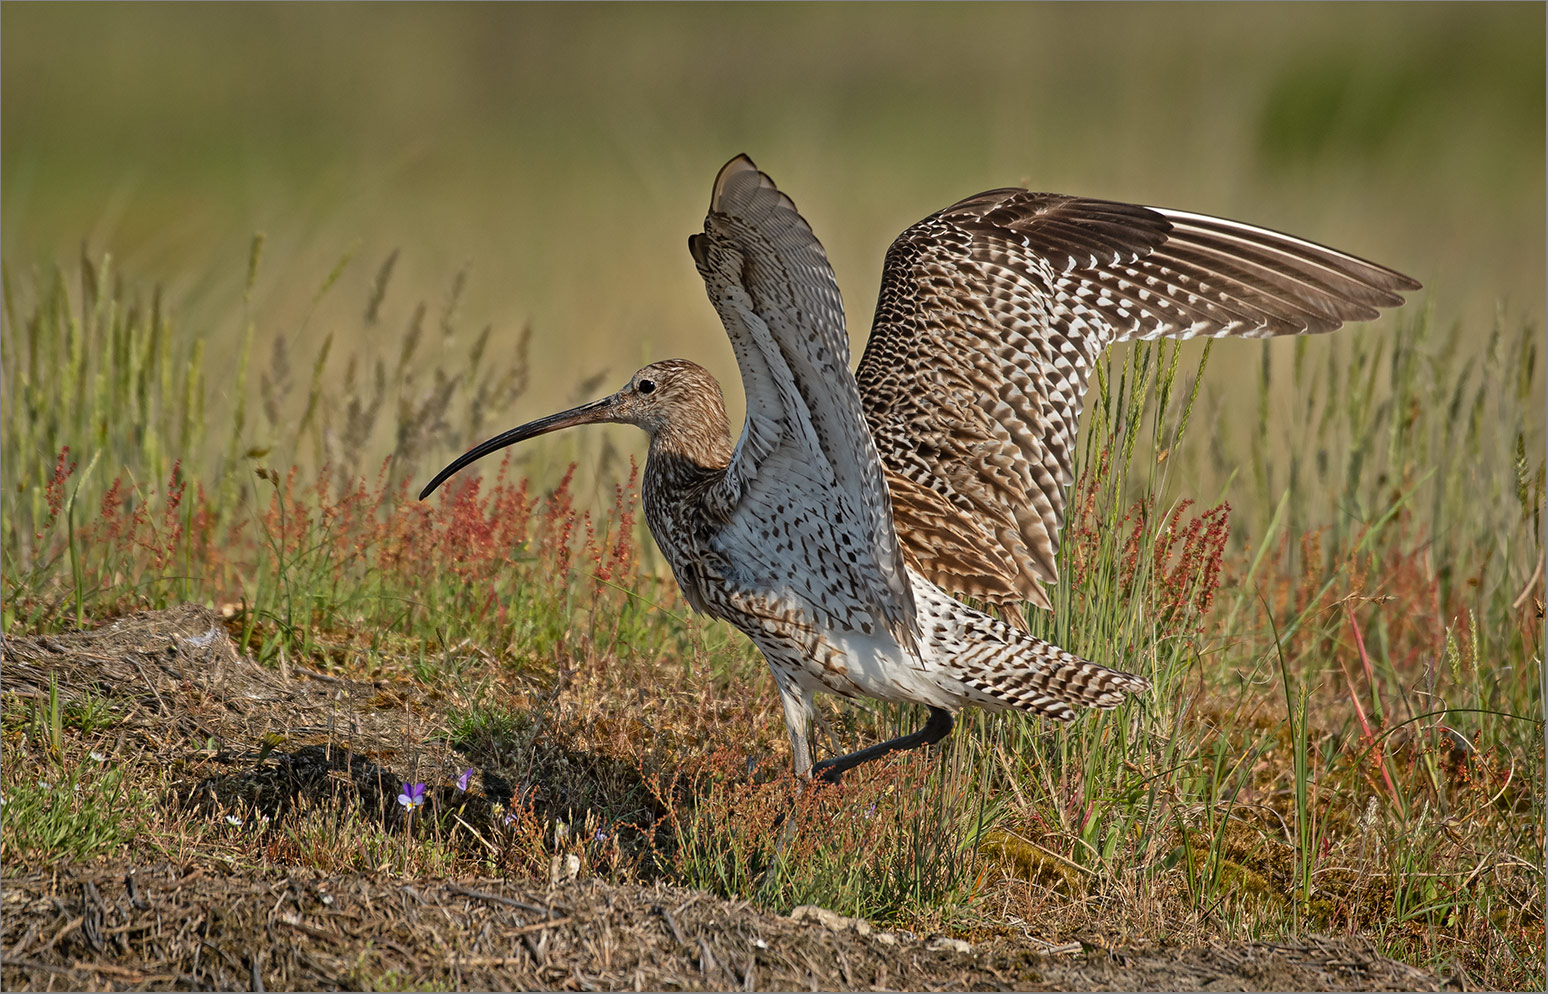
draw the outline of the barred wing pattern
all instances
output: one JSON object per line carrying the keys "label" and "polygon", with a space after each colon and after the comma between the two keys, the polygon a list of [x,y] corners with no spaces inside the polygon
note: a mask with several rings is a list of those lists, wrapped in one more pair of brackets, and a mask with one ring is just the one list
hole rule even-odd
{"label": "barred wing pattern", "polygon": [[916,645],[915,604],[893,521],[883,469],[863,417],[860,399],[849,365],[849,349],[839,289],[824,250],[791,201],[743,155],[726,164],[717,178],[703,234],[690,237],[690,250],[737,356],[747,400],[747,420],[723,483],[709,503],[724,518],[723,539],[743,550],[760,548],[800,555],[772,557],[757,567],[777,574],[756,579],[800,594],[809,608],[846,629],[870,629],[857,615],[870,614],[905,645]]}
{"label": "barred wing pattern", "polygon": [[1042,584],[1057,580],[1056,558],[1083,398],[1092,366],[1107,345],[1135,338],[1216,336],[1261,337],[1332,331],[1346,321],[1369,320],[1421,285],[1400,273],[1305,240],[1237,222],[1184,212],[1014,189],[998,189],[968,198],[917,223],[898,237],[887,253],[873,328],[856,374],[871,432],[892,486],[895,525],[909,564],[947,590],[1003,607],[1024,601],[1051,606]]}

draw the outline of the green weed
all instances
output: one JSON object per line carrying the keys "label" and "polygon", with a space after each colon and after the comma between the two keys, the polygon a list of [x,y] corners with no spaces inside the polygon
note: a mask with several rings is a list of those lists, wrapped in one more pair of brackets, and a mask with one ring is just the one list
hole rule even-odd
{"label": "green weed", "polygon": [[974,850],[990,822],[962,787],[971,779],[931,759],[913,757],[838,786],[812,785],[785,775],[764,783],[749,781],[744,757],[732,752],[716,753],[693,765],[678,784],[654,788],[671,832],[671,847],[658,856],[674,878],[715,893],[744,898],[785,913],[801,904],[815,904],[847,915],[887,922],[915,921],[965,907],[975,894]]}
{"label": "green weed", "polygon": [[129,782],[124,765],[102,765],[90,760],[71,766],[17,768],[20,756],[7,755],[3,805],[0,809],[0,857],[8,861],[55,860],[67,855],[82,860],[121,851],[136,834],[139,823],[156,802],[147,791]]}
{"label": "green weed", "polygon": [[[417,455],[456,451],[439,425],[465,389],[437,380],[434,403],[400,405],[398,431],[373,385],[335,396],[317,386],[321,344],[305,391],[291,392],[288,353],[274,352],[260,392],[280,410],[295,395],[303,437],[324,446],[344,416],[393,449],[369,479],[327,461],[308,471],[222,439],[213,471],[139,454],[176,451],[186,427],[174,396],[201,381],[192,351],[161,375],[161,354],[185,356],[165,306],[131,322],[130,291],[118,287],[77,300],[51,290],[33,298],[29,320],[65,342],[58,357],[3,335],[6,376],[33,375],[33,399],[80,381],[101,386],[75,396],[117,426],[144,410],[156,447],[100,442],[66,450],[69,426],[5,421],[4,445],[60,444],[43,459],[5,462],[3,485],[24,495],[4,524],[6,633],[42,632],[192,595],[227,609],[239,644],[263,661],[385,681],[372,706],[393,706],[392,681],[418,680],[446,702],[437,735],[509,781],[511,821],[496,830],[428,819],[413,833],[347,811],[313,810],[275,826],[171,827],[155,816],[138,774],[87,768],[50,793],[18,772],[41,760],[58,767],[114,722],[111,700],[63,694],[6,709],[5,851],[37,858],[126,847],[339,869],[539,874],[573,854],[588,874],[671,879],[783,909],[808,902],[887,922],[994,928],[1006,913],[1059,940],[1099,929],[1131,937],[1274,936],[1301,930],[1354,931],[1415,962],[1443,965],[1460,954],[1469,972],[1498,984],[1535,982],[1541,974],[1541,698],[1543,470],[1533,330],[1497,330],[1484,353],[1459,363],[1456,340],[1418,321],[1394,347],[1350,329],[1319,354],[1295,343],[1300,417],[1287,427],[1261,414],[1259,448],[1289,434],[1289,469],[1263,458],[1248,507],[1220,500],[1236,471],[1199,475],[1230,441],[1203,417],[1201,385],[1211,351],[1169,343],[1126,346],[1097,369],[1051,611],[1029,616],[1034,631],[1086,656],[1150,676],[1153,692],[1118,711],[1058,726],[970,711],[946,748],[879,764],[833,790],[748,773],[784,765],[782,731],[765,667],[741,635],[691,616],[640,534],[634,473],[596,500],[578,492],[572,470],[541,486],[504,463],[487,476],[458,480],[428,504],[412,500]],[[825,713],[833,750],[914,728],[914,709],[843,706]],[[424,316],[410,323],[379,383],[408,382]],[[70,325],[138,370],[121,389]],[[486,360],[478,383],[503,382]],[[365,320],[383,321],[379,291]]]}

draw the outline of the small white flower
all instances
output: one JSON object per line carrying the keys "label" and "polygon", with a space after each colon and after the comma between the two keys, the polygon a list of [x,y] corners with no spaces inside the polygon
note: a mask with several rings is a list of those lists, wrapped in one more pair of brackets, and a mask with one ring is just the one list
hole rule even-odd
{"label": "small white flower", "polygon": [[96,762],[103,763],[107,761],[108,756],[98,751],[93,750],[89,754],[90,758]]}
{"label": "small white flower", "polygon": [[225,821],[230,825],[240,827],[243,823],[241,818],[233,814],[229,814],[225,817]]}

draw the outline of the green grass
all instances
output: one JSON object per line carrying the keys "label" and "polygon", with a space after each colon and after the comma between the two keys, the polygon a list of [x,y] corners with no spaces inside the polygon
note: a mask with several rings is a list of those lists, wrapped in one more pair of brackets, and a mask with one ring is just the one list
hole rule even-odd
{"label": "green grass", "polygon": [[135,834],[137,815],[154,803],[154,797],[127,784],[125,768],[113,766],[94,769],[82,765],[73,769],[33,770],[33,778],[18,778],[6,784],[4,809],[0,814],[0,833],[8,861],[56,860],[66,855],[81,860],[120,851]]}
{"label": "green grass", "polygon": [[[510,780],[517,821],[481,839],[438,817],[407,833],[360,810],[311,806],[272,826],[237,811],[190,817],[166,803],[181,774],[158,755],[111,752],[132,702],[72,685],[37,699],[0,696],[0,854],[9,865],[111,856],[358,872],[546,875],[554,857],[577,856],[586,874],[687,883],[783,910],[808,901],[902,927],[1184,943],[1316,931],[1367,935],[1388,953],[1502,989],[1544,985],[1543,892],[1543,24],[1542,6],[1081,6],[733,7],[211,7],[4,6],[0,360],[0,629],[8,638],[95,624],[131,610],[197,600],[228,611],[233,637],[265,665],[375,680],[370,707],[417,719],[409,754],[451,751]],[[421,505],[412,494],[448,457],[510,423],[609,390],[635,365],[675,353],[701,360],[725,382],[738,417],[735,367],[679,242],[698,220],[712,168],[745,149],[796,198],[834,259],[859,342],[885,243],[909,222],[972,191],[1011,183],[1221,213],[1322,240],[1413,273],[1427,289],[1394,315],[1320,339],[1127,346],[1100,368],[1090,394],[1053,612],[1031,617],[1036,631],[1082,655],[1149,675],[1156,687],[1143,701],[1063,728],[970,712],[946,750],[868,771],[835,791],[796,791],[767,667],[741,634],[690,614],[637,519],[632,437],[610,428],[548,440]],[[820,748],[845,749],[918,725],[914,709],[825,705]]]}
{"label": "green grass", "polygon": [[[164,286],[221,370],[207,382],[206,450],[174,449],[202,470],[223,452],[241,357],[250,363],[244,448],[270,448],[280,468],[314,459],[313,440],[292,446],[318,344],[333,335],[324,384],[338,390],[351,357],[367,411],[378,358],[390,376],[380,417],[395,424],[394,351],[420,300],[427,304],[413,401],[434,389],[430,366],[461,372],[461,351],[492,324],[491,368],[502,369],[524,323],[533,326],[532,408],[559,409],[580,379],[604,372],[610,384],[649,359],[687,355],[729,382],[736,368],[681,243],[699,225],[715,167],[745,150],[797,200],[835,261],[857,344],[867,326],[885,246],[906,224],[975,191],[1011,184],[1216,213],[1294,232],[1387,263],[1424,281],[1442,327],[1465,320],[1463,361],[1500,305],[1513,322],[1543,323],[1544,11],[1536,5],[922,6],[629,6],[395,7],[125,7],[19,4],[1,14],[0,239],[14,276],[103,254],[130,287]],[[1250,411],[1257,353],[1227,350],[1215,362],[1236,374],[1205,385],[1206,404]],[[284,334],[293,387],[281,427],[267,424],[258,374]],[[269,233],[263,270],[246,309],[234,308],[255,228]],[[380,266],[397,251],[398,264],[374,325],[360,320]],[[454,295],[457,336],[443,359],[438,318]],[[352,245],[354,257],[322,300],[315,291]],[[1288,350],[1280,350],[1274,376],[1289,378]]]}
{"label": "green grass", "polygon": [[47,699],[24,702],[11,693],[0,708],[0,725],[5,737],[3,790],[4,804],[0,808],[0,857],[24,861],[70,856],[82,860],[123,849],[156,801],[148,790],[128,779],[128,769],[114,757],[102,734],[119,722],[114,702],[90,691],[65,700],[56,681],[51,679]]}
{"label": "green grass", "polygon": [[[1195,470],[1225,445],[1198,386],[1221,350],[1275,346],[1142,344],[1114,354],[1095,378],[1052,612],[1032,615],[1034,629],[1076,652],[1150,675],[1155,690],[1115,713],[1060,726],[970,712],[940,755],[886,764],[835,789],[801,790],[786,777],[782,730],[764,665],[740,634],[691,616],[641,533],[628,464],[603,451],[620,480],[611,500],[587,512],[566,473],[541,490],[505,466],[421,505],[409,491],[458,444],[400,447],[426,421],[412,404],[398,408],[408,427],[378,425],[378,446],[400,445],[385,469],[275,472],[245,454],[197,470],[164,460],[188,426],[180,396],[212,376],[165,304],[136,311],[132,286],[92,298],[93,275],[8,284],[7,321],[36,331],[0,338],[10,401],[60,395],[87,408],[70,416],[107,432],[66,455],[70,419],[5,418],[5,450],[53,454],[5,462],[4,487],[16,494],[4,533],[6,634],[47,632],[189,598],[234,606],[233,632],[261,661],[423,685],[442,703],[437,733],[479,765],[510,771],[519,817],[508,834],[478,842],[450,821],[410,835],[350,810],[307,809],[271,830],[177,824],[156,806],[167,772],[85,757],[116,724],[115,702],[92,694],[5,703],[5,852],[29,859],[146,849],[236,860],[425,873],[547,873],[551,860],[578,853],[587,872],[623,879],[663,877],[784,910],[808,902],[900,926],[992,930],[1010,913],[1053,941],[1098,930],[1119,940],[1266,937],[1309,931],[1362,933],[1401,958],[1441,968],[1460,957],[1472,976],[1501,987],[1542,978],[1541,573],[1544,481],[1536,329],[1495,327],[1484,349],[1459,362],[1461,332],[1403,318],[1399,344],[1363,328],[1293,347],[1302,416],[1287,425],[1261,414],[1258,437],[1292,436],[1290,465],[1244,452],[1231,461],[1260,478],[1261,500],[1229,506],[1199,488]],[[826,747],[846,749],[920,721],[911,709],[843,706],[826,710]],[[356,379],[352,391],[307,390],[319,426],[368,406],[376,388]],[[153,353],[180,356],[164,378],[149,359],[109,364],[97,357]],[[260,377],[283,380],[273,357]]]}
{"label": "green grass", "polygon": [[746,898],[784,912],[807,903],[875,921],[917,926],[972,903],[979,888],[977,847],[993,823],[995,804],[987,808],[979,777],[958,764],[915,756],[890,765],[858,784],[814,790],[786,774],[767,781],[749,780],[744,753],[725,749],[698,762],[670,788],[656,787],[670,834],[670,849],[662,858],[674,878],[687,885]]}
{"label": "green grass", "polygon": [[[1419,964],[1462,960],[1473,980],[1500,987],[1543,984],[1542,602],[1543,598],[1543,8],[1523,6],[899,7],[880,22],[863,7],[472,8],[100,7],[6,5],[0,180],[4,246],[0,413],[0,629],[8,636],[59,631],[189,599],[228,609],[240,645],[264,663],[428,687],[440,741],[548,789],[494,854],[454,835],[405,837],[353,812],[307,811],[272,834],[215,821],[187,826],[155,807],[169,774],[143,758],[104,768],[88,756],[117,727],[118,703],[92,694],[3,700],[4,855],[37,860],[125,851],[355,869],[546,874],[551,857],[582,854],[588,872],[686,882],[781,909],[811,901],[885,922],[990,930],[1016,916],[1050,940],[1087,934],[1176,941],[1352,930]],[[1150,675],[1155,691],[1120,712],[1062,727],[972,713],[938,761],[895,763],[831,792],[791,793],[778,712],[763,662],[739,633],[691,616],[639,525],[626,437],[606,429],[520,450],[475,489],[456,484],[422,506],[411,495],[446,458],[514,420],[607,390],[638,363],[677,352],[705,361],[740,406],[733,365],[678,239],[696,225],[712,167],[745,148],[793,194],[829,248],[861,336],[884,244],[909,221],[974,190],[1009,183],[1205,210],[1294,231],[1411,271],[1428,289],[1395,316],[1319,339],[1128,346],[1097,371],[1051,611],[1031,618],[1035,630],[1080,654]],[[819,742],[838,750],[916,725],[912,709],[829,707]]]}

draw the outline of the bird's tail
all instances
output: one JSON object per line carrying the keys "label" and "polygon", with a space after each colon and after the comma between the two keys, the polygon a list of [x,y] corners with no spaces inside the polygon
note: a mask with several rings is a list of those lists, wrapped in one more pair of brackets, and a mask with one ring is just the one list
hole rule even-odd
{"label": "bird's tail", "polygon": [[993,710],[1013,708],[1060,721],[1073,720],[1082,708],[1111,709],[1122,703],[1127,695],[1147,692],[1152,685],[1147,678],[1109,668],[1081,658],[998,619],[963,605],[936,587],[937,596],[929,596],[921,614],[921,626],[934,643],[934,656],[946,671],[939,674],[966,703]]}

